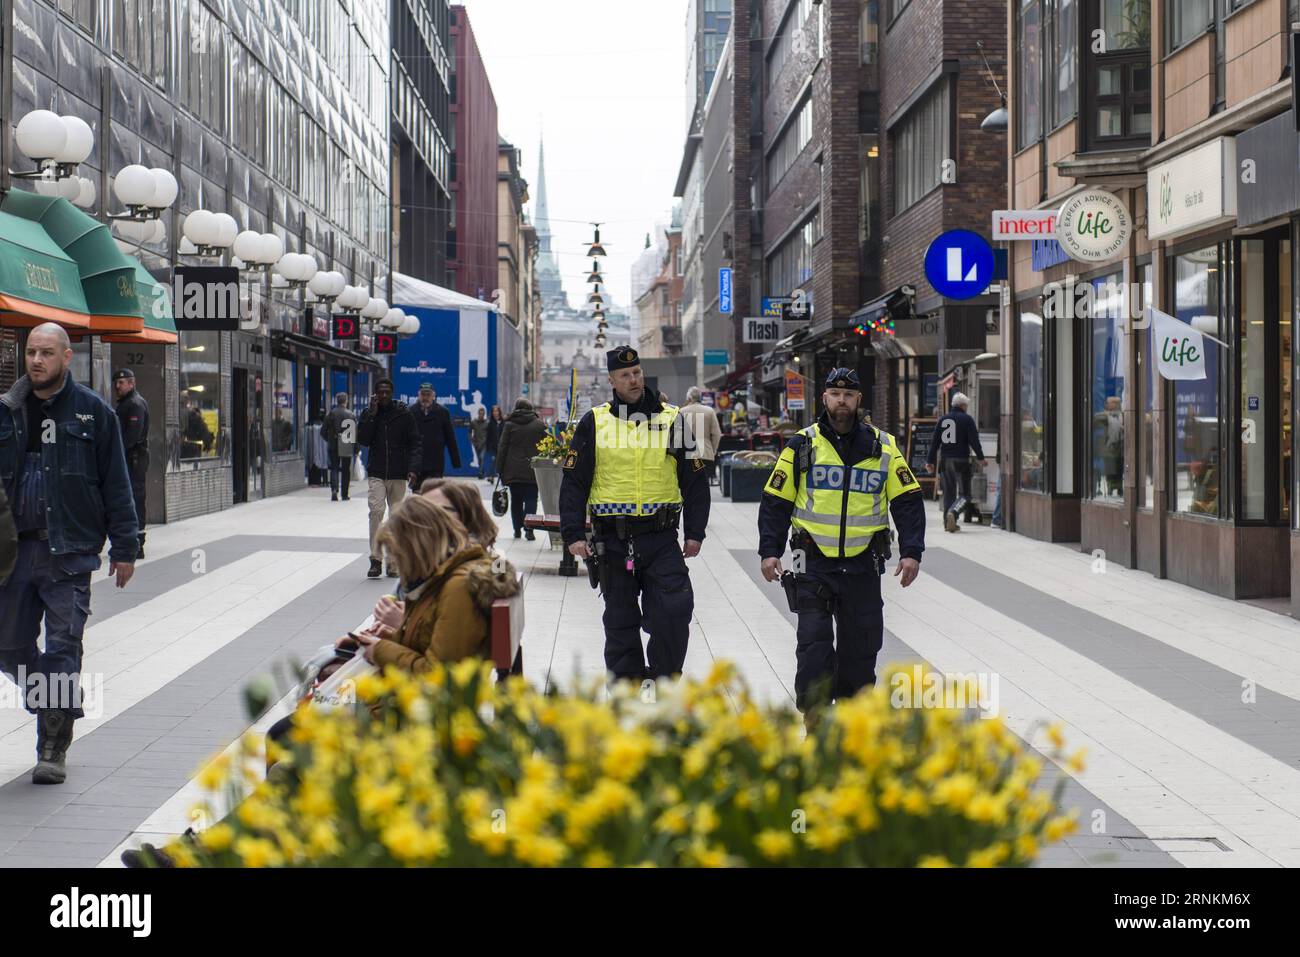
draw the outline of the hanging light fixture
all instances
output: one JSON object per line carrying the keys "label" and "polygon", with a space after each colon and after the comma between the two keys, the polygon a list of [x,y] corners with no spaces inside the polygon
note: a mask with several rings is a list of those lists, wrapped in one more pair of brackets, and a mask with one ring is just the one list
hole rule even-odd
{"label": "hanging light fixture", "polygon": [[594,229],[594,237],[591,243],[587,256],[594,258],[603,257],[607,256],[607,252],[601,243],[599,227],[601,223],[596,222],[592,223]]}
{"label": "hanging light fixture", "polygon": [[252,230],[245,230],[234,237],[231,248],[235,257],[239,260],[246,271],[259,271],[266,272],[284,256],[283,244],[279,237],[269,233],[258,233]]}
{"label": "hanging light fixture", "polygon": [[284,286],[295,289],[305,287],[319,271],[319,267],[314,257],[310,255],[299,253],[285,253],[273,267],[274,274],[284,280]]}
{"label": "hanging light fixture", "polygon": [[308,284],[309,293],[321,302],[325,303],[327,307],[338,299],[347,287],[346,279],[340,271],[322,271],[317,273],[309,279]]}
{"label": "hanging light fixture", "polygon": [[598,287],[589,295],[587,300],[588,304],[593,304],[599,306],[604,305],[604,300],[599,290],[600,287]]}
{"label": "hanging light fixture", "polygon": [[587,279],[587,283],[601,285],[603,284],[603,278],[600,273],[598,261],[593,260],[592,272]]}

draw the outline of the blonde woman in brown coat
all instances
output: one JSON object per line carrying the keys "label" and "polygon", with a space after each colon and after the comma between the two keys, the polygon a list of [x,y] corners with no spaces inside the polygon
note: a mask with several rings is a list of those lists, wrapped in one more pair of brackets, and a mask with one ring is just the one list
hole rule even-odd
{"label": "blonde woman in brown coat", "polygon": [[429,670],[435,662],[453,662],[468,657],[490,657],[489,622],[492,602],[518,591],[513,568],[503,562],[495,574],[494,563],[482,545],[470,542],[463,524],[424,495],[404,499],[379,532],[378,540],[389,548],[401,574],[405,600],[402,621],[395,629],[379,623],[373,631],[359,633],[366,659],[379,666],[390,665],[418,673]]}

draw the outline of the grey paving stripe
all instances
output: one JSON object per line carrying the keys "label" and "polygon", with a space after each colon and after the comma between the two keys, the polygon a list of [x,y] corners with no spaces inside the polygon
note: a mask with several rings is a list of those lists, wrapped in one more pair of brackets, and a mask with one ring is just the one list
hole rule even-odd
{"label": "grey paving stripe", "polygon": [[[1124,846],[1115,836],[1076,834],[1043,850],[1036,864],[1040,867],[1136,867],[1179,867],[1183,866],[1166,852],[1159,850],[1133,851]],[[1036,783],[1037,788],[1047,791],[1054,789],[1059,781],[1065,781],[1060,800],[1062,808],[1079,808],[1081,828],[1088,826],[1095,811],[1102,810],[1109,835],[1141,836],[1142,832],[1124,817],[1044,756],[1044,771]],[[794,657],[797,616],[789,610],[784,591],[775,584],[766,582],[762,577],[759,560],[752,549],[730,549],[731,554],[777,610],[791,625],[789,655]],[[882,666],[891,662],[918,661],[934,666],[886,628],[877,662]],[[931,550],[927,549],[922,572],[931,573]],[[1026,750],[1037,750],[1021,739]],[[889,571],[883,584],[889,588]]]}
{"label": "grey paving stripe", "polygon": [[924,569],[950,587],[1035,630],[1141,688],[1247,744],[1293,767],[1300,763],[1300,702],[1257,685],[1254,705],[1241,702],[1243,677],[1128,627],[1071,604],[943,548],[933,546],[926,551]]}
{"label": "grey paving stripe", "polygon": [[[355,552],[358,558],[126,711],[85,735],[76,737],[68,757],[68,780],[63,786],[35,786],[26,773],[0,788],[0,866],[94,867],[189,781],[203,760],[226,748],[250,723],[243,704],[242,690],[252,678],[270,673],[271,666],[292,656],[302,660],[364,619],[378,596],[388,590],[390,579],[365,579],[368,562],[364,541],[258,536],[235,536],[205,544],[209,571],[264,549]],[[190,552],[144,566],[140,573],[162,592],[191,580]],[[128,590],[101,602],[98,588],[94,595],[96,619],[107,616],[141,601]]]}

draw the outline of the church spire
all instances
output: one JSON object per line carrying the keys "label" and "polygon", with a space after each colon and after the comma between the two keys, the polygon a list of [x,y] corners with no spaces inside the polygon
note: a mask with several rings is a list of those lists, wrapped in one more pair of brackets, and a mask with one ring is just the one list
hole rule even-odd
{"label": "church spire", "polygon": [[553,304],[568,305],[567,296],[563,289],[562,278],[552,250],[544,159],[544,140],[539,137],[539,163],[537,181],[537,199],[534,218],[539,242],[538,272],[541,288],[542,302],[545,307]]}

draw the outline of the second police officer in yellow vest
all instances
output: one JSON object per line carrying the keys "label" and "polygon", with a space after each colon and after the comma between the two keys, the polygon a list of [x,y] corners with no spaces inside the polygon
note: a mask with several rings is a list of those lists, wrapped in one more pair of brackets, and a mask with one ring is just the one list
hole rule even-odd
{"label": "second police officer in yellow vest", "polygon": [[[674,406],[664,404],[646,387],[637,352],[625,347],[606,353],[613,399],[587,413],[577,426],[565,461],[560,498],[561,535],[569,552],[582,559],[590,558],[590,547],[583,534],[588,513],[597,546],[601,551],[606,667],[615,677],[638,681],[682,673],[694,600],[685,559],[698,555],[711,508],[706,463],[698,456],[689,428]],[[685,553],[678,543],[678,522],[685,524]],[[640,634],[643,624],[651,637],[643,654]]]}
{"label": "second police officer in yellow vest", "polygon": [[[898,529],[900,561],[895,573],[905,588],[916,578],[924,545],[924,505],[920,487],[892,437],[857,419],[861,397],[857,372],[841,367],[830,372],[823,397],[824,410],[817,423],[789,439],[764,488],[758,519],[763,576],[769,581],[782,580],[798,618],[795,685],[797,706],[813,724],[822,707],[831,700],[848,697],[876,681],[876,658],[883,640],[881,580],[890,551],[889,515]],[[795,570],[783,574],[781,562],[789,533]]]}

